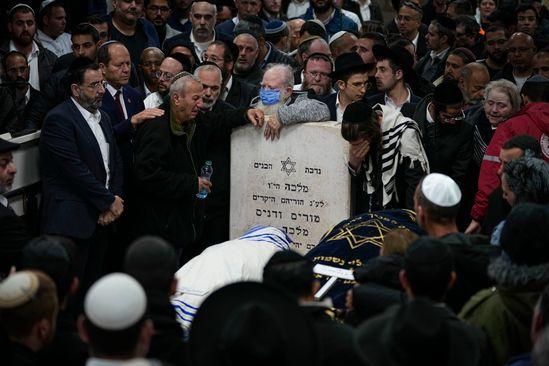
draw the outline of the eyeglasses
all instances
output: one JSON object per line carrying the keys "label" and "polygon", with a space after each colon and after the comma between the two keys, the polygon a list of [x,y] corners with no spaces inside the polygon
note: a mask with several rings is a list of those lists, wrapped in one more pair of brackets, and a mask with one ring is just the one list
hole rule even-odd
{"label": "eyeglasses", "polygon": [[95,90],[104,89],[106,88],[107,82],[105,81],[99,81],[86,85],[85,86]]}
{"label": "eyeglasses", "polygon": [[203,55],[204,61],[214,62],[214,63],[222,61],[226,61],[222,58],[218,58],[214,56],[210,56],[206,54]]}
{"label": "eyeglasses", "polygon": [[319,77],[324,79],[325,78],[329,78],[329,74],[328,73],[312,71],[310,72],[308,71],[307,73],[313,77],[314,78],[315,78]]}
{"label": "eyeglasses", "polygon": [[169,72],[168,72],[159,71],[155,73],[155,76],[159,79],[163,78],[163,77],[167,80],[171,80],[174,76],[175,75]]}
{"label": "eyeglasses", "polygon": [[441,121],[444,123],[454,123],[459,122],[465,120],[465,114],[463,110],[461,110],[460,115],[451,117],[445,117],[441,116]]}

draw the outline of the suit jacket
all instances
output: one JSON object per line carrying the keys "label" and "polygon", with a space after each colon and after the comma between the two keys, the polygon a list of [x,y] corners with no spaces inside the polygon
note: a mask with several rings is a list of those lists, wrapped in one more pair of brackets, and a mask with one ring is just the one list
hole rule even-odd
{"label": "suit jacket", "polygon": [[[375,0],[371,0],[369,5],[370,15],[370,20],[383,22],[383,16],[381,8],[379,4]],[[359,4],[355,1],[351,0],[344,0],[343,3],[342,8],[346,10],[350,11],[356,14],[360,18],[361,23],[365,21],[362,17],[360,10]]]}
{"label": "suit jacket", "polygon": [[128,178],[133,164],[133,143],[134,131],[130,121],[132,116],[144,110],[143,100],[140,93],[135,89],[129,86],[122,86],[122,93],[128,117],[126,120],[119,112],[113,97],[107,89],[104,95],[100,110],[108,115],[114,131],[126,174]]}
{"label": "suit jacket", "polygon": [[259,87],[249,84],[244,81],[237,79],[233,76],[231,89],[229,91],[224,101],[230,104],[236,108],[241,108],[250,106],[251,101],[259,94]]}
{"label": "suit jacket", "polygon": [[109,116],[101,110],[101,125],[106,141],[109,145],[109,167],[110,173],[109,188],[105,188],[106,174],[100,149],[95,137],[88,124],[72,100],[68,99],[49,112],[45,119],[40,140],[40,164],[43,188],[41,231],[45,234],[55,234],[84,239],[89,238],[96,228],[99,215],[109,209],[114,199],[114,195],[122,196],[122,164]]}
{"label": "suit jacket", "polygon": [[[449,55],[452,50],[451,46],[444,56],[438,63],[435,67],[435,71],[431,80],[426,80],[431,83],[441,76],[444,73],[446,61]],[[418,76],[422,76],[423,72],[426,67],[433,67],[429,65],[431,61],[430,53],[426,53],[417,63],[414,68]]]}
{"label": "suit jacket", "polygon": [[[412,93],[410,98],[410,102],[404,103],[401,108],[401,112],[404,116],[412,119],[415,111],[415,106],[422,99]],[[385,93],[378,93],[366,99],[367,103],[371,106],[373,106],[377,104],[381,104],[385,105]]]}
{"label": "suit jacket", "polygon": [[[425,35],[427,34],[428,26],[421,24],[419,30],[419,35],[416,50],[416,54],[418,59],[422,58],[426,54],[428,50],[426,43]],[[395,22],[395,19],[393,18],[386,24],[387,32],[392,33],[399,34],[399,31]]]}
{"label": "suit jacket", "polygon": [[23,247],[26,245],[31,238],[31,235],[26,224],[21,218],[17,216],[13,210],[0,203],[0,276],[8,274],[11,267],[14,265],[18,267]]}

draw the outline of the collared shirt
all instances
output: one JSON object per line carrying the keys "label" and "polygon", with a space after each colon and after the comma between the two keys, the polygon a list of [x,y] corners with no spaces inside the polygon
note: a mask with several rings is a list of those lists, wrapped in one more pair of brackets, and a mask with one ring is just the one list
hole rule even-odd
{"label": "collared shirt", "polygon": [[449,47],[443,50],[438,53],[434,52],[436,51],[431,51],[430,54],[431,59],[434,61],[435,58],[439,60],[440,61],[443,59],[446,54],[450,49]]}
{"label": "collared shirt", "polygon": [[190,40],[194,46],[195,51],[197,55],[201,62],[203,61],[203,54],[211,43],[215,41],[215,31],[214,29],[212,38],[210,41],[202,42],[202,43],[195,40],[194,35],[192,31],[190,33]]}
{"label": "collared shirt", "polygon": [[309,7],[309,1],[303,1],[291,0],[288,6],[287,15],[288,19],[292,19],[293,18],[298,17],[306,13],[306,12]]}
{"label": "collared shirt", "polygon": [[144,101],[144,105],[146,109],[149,108],[155,108],[159,107],[162,103],[163,99],[158,92],[154,92],[147,96]]}
{"label": "collared shirt", "polygon": [[417,50],[418,43],[420,32],[419,34],[419,29],[418,31],[415,38],[412,41],[412,42],[414,45],[416,52]]}
{"label": "collared shirt", "polygon": [[135,358],[127,360],[110,360],[91,357],[86,361],[86,366],[151,366],[151,362],[149,360],[142,358]]}
{"label": "collared shirt", "polygon": [[232,18],[232,22],[236,25],[234,26],[238,25],[239,21],[239,19],[237,15],[236,17]]}
{"label": "collared shirt", "polygon": [[39,29],[37,31],[37,37],[44,47],[51,51],[58,57],[72,52],[71,46],[72,46],[71,36],[68,33],[64,32],[56,38],[54,39]]}
{"label": "collared shirt", "polygon": [[426,121],[429,123],[433,123],[435,122],[430,112],[429,108],[431,104],[430,102],[427,106],[426,111]]}
{"label": "collared shirt", "polygon": [[109,160],[109,156],[110,148],[102,129],[100,125],[101,119],[101,115],[98,109],[94,114],[83,108],[72,96],[71,98],[73,102],[82,115],[84,119],[87,123],[96,139],[100,149],[105,170],[106,174],[106,178],[105,187],[109,188],[108,187],[110,177]]}
{"label": "collared shirt", "polygon": [[366,0],[363,4],[360,0],[352,0],[355,1],[359,6],[359,7],[363,22],[364,21],[369,21],[371,17],[370,10],[369,5],[370,7],[370,0]]}
{"label": "collared shirt", "polygon": [[384,98],[385,105],[394,109],[398,111],[400,111],[402,106],[406,103],[409,103],[411,100],[411,93],[410,89],[406,88],[408,95],[406,99],[403,103],[398,106],[396,104],[388,95],[389,94],[385,93]]}
{"label": "collared shirt", "polygon": [[339,91],[336,98],[336,110],[337,122],[342,122],[343,116],[345,109],[342,110],[340,107],[340,96]]}
{"label": "collared shirt", "polygon": [[228,80],[220,95],[220,99],[224,101],[225,101],[232,86],[233,80],[232,74]]}
{"label": "collared shirt", "polygon": [[145,98],[151,94],[153,93],[147,86],[146,82],[143,83],[143,84],[145,96]]}
{"label": "collared shirt", "polygon": [[107,85],[106,87],[109,92],[113,98],[114,99],[117,92],[120,91],[119,99],[123,110],[125,120],[126,119],[128,118],[128,114],[126,108],[123,96],[123,92],[122,88],[119,90],[114,88],[111,84],[107,83]]}
{"label": "collared shirt", "polygon": [[[30,53],[27,57],[29,68],[29,82],[32,87],[40,92],[40,80],[38,60],[39,53],[39,49],[37,44],[33,41],[32,45],[32,49]],[[12,51],[17,50],[13,41],[10,41],[9,46],[9,50]]]}
{"label": "collared shirt", "polygon": [[32,88],[28,87],[26,92],[25,95],[25,105],[27,105],[30,99],[31,89]]}
{"label": "collared shirt", "polygon": [[7,208],[9,203],[7,198],[5,197],[1,194],[0,195],[0,204]]}

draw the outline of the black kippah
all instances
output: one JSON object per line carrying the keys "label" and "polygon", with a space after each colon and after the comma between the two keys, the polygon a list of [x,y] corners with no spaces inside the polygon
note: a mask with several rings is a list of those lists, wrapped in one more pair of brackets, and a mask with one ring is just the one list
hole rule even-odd
{"label": "black kippah", "polygon": [[343,122],[350,123],[362,123],[370,120],[372,113],[372,109],[370,105],[361,101],[357,101],[347,106],[344,112],[343,117]]}

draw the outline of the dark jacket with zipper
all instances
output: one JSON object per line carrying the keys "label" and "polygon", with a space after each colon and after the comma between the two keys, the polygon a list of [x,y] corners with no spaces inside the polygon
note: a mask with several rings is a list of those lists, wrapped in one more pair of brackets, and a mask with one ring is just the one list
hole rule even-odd
{"label": "dark jacket with zipper", "polygon": [[160,107],[167,112],[162,116],[149,121],[138,130],[135,142],[135,160],[134,173],[137,193],[135,199],[135,234],[160,236],[178,248],[187,247],[198,238],[203,217],[204,201],[194,197],[198,190],[198,176],[205,161],[207,148],[230,134],[232,128],[248,123],[245,109],[226,111],[222,114],[208,113],[197,115],[195,129],[189,143],[187,134],[176,135],[171,131],[169,105],[164,104]]}

